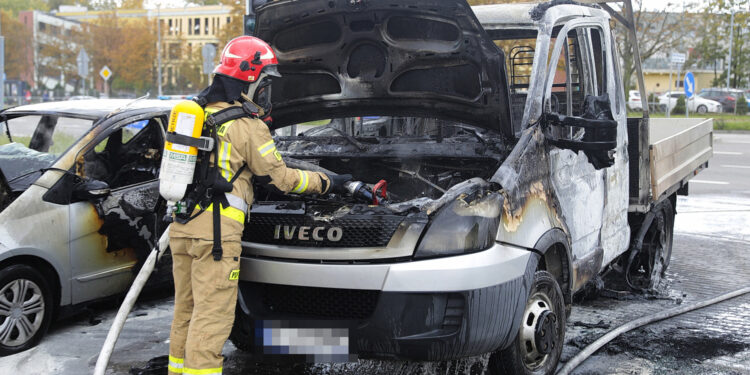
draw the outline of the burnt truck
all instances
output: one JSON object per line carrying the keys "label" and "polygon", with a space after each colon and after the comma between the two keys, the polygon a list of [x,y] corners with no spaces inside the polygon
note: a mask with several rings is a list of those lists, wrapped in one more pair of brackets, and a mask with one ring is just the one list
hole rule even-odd
{"label": "burnt truck", "polygon": [[243,239],[237,315],[231,339],[238,348],[264,354],[314,354],[323,344],[299,349],[289,328],[346,325],[340,341],[347,352],[361,357],[438,361],[490,353],[490,373],[552,374],[559,360],[573,295],[601,274],[608,274],[636,291],[653,290],[669,265],[677,194],[686,194],[689,179],[707,166],[712,153],[712,121],[703,119],[649,119],[646,107],[642,118],[628,118],[619,58],[611,24],[613,18],[632,25],[632,6],[626,0],[622,13],[605,4],[585,4],[562,1],[534,4],[507,4],[470,7],[464,0],[353,1],[349,0],[279,0],[257,7],[255,35],[269,42],[278,54],[282,77],[273,82],[273,124],[276,146],[290,166],[355,176],[377,198],[368,202],[354,195],[286,196],[259,187]]}

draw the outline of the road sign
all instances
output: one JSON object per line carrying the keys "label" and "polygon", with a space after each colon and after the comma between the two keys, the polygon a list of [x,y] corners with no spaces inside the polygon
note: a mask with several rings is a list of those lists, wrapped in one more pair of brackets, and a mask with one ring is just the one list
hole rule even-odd
{"label": "road sign", "polygon": [[695,82],[695,78],[692,72],[689,72],[685,74],[684,82],[684,86],[686,97],[689,98],[693,97],[695,93],[696,89]]}
{"label": "road sign", "polygon": [[682,53],[672,53],[670,58],[670,62],[673,64],[684,64],[686,61],[686,54]]}
{"label": "road sign", "polygon": [[88,77],[90,59],[88,55],[85,50],[86,49],[81,49],[78,54],[76,61],[77,63],[78,75],[83,78]]}
{"label": "road sign", "polygon": [[99,75],[107,82],[112,75],[114,73],[105,65],[99,72]]}
{"label": "road sign", "polygon": [[203,74],[211,74],[214,69],[214,60],[216,56],[216,48],[214,44],[206,43],[202,48],[203,65],[202,66],[203,70]]}

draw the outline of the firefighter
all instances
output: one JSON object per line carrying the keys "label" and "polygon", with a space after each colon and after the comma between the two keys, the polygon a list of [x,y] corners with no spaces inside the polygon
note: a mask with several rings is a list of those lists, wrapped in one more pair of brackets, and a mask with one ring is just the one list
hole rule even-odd
{"label": "firefighter", "polygon": [[221,352],[233,324],[237,293],[241,247],[240,242],[248,211],[254,195],[251,179],[270,188],[286,193],[307,194],[323,194],[333,190],[340,191],[344,183],[351,179],[350,175],[333,175],[287,168],[276,148],[268,127],[261,119],[270,115],[271,77],[278,76],[276,54],[267,43],[255,37],[241,36],[230,41],[223,50],[211,85],[198,95],[206,100],[205,113],[209,115],[231,106],[248,106],[257,110],[257,116],[244,117],[217,125],[218,159],[212,164],[223,178],[233,182],[231,193],[226,194],[227,207],[220,205],[221,256],[216,258],[212,255],[214,204],[203,207],[200,213],[185,224],[173,223],[169,234],[172,255],[175,290],[174,316],[171,328],[168,369],[170,374],[221,374],[223,361]]}

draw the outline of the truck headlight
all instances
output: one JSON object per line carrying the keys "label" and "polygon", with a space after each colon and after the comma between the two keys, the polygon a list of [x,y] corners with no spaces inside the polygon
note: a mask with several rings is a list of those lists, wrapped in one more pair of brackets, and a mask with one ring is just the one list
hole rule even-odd
{"label": "truck headlight", "polygon": [[500,221],[504,197],[498,193],[491,193],[472,200],[467,200],[467,197],[460,197],[436,213],[427,230],[420,242],[415,253],[415,258],[423,258],[464,254],[489,249],[494,243]]}

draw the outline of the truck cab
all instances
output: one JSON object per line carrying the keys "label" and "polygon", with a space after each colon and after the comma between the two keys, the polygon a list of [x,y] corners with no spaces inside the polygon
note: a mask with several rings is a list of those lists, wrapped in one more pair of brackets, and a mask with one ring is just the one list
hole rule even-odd
{"label": "truck cab", "polygon": [[238,348],[264,355],[277,354],[279,346],[294,347],[295,340],[275,342],[279,329],[329,327],[340,343],[326,349],[288,350],[316,361],[331,361],[330,351],[365,357],[438,361],[491,353],[490,373],[554,373],[562,350],[566,320],[575,293],[605,270],[615,270],[629,287],[641,291],[654,287],[670,261],[675,192],[686,190],[687,180],[706,165],[711,155],[711,122],[672,123],[652,137],[648,118],[628,119],[610,12],[604,7],[563,3],[508,4],[471,7],[464,1],[405,0],[398,3],[281,0],[258,7],[255,34],[270,43],[278,53],[282,78],[274,83],[274,124],[277,147],[290,167],[349,174],[371,187],[387,185],[383,203],[361,201],[348,194],[314,197],[282,196],[259,187],[243,239],[237,318],[231,339]]}

